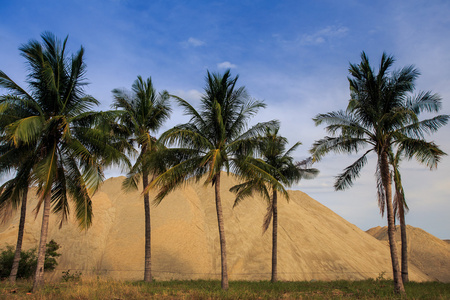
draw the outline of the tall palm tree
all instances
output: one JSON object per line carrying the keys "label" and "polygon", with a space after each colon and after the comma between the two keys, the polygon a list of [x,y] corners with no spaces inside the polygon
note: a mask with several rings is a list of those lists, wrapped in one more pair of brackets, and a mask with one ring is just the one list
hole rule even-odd
{"label": "tall palm tree", "polygon": [[11,283],[15,283],[16,281],[22,247],[26,216],[28,188],[31,184],[30,174],[33,160],[29,156],[31,153],[27,147],[23,147],[17,148],[11,145],[11,143],[5,142],[0,148],[0,173],[6,174],[14,165],[15,171],[15,177],[5,182],[0,188],[0,215],[2,221],[6,221],[11,217],[11,213],[20,206],[20,215],[17,239],[15,253],[9,279]]}
{"label": "tall palm tree", "polygon": [[[132,94],[124,90],[114,89],[112,92],[114,96],[114,102],[112,107],[119,110],[119,116],[120,124],[128,129],[128,140],[132,143],[136,143],[140,150],[139,156],[137,158],[135,164],[131,167],[123,184],[124,189],[137,189],[138,182],[142,179],[143,189],[147,188],[149,181],[149,176],[155,176],[158,172],[148,164],[151,156],[154,152],[159,150],[162,146],[157,140],[154,135],[161,127],[165,121],[169,118],[171,110],[169,103],[169,94],[165,92],[157,94],[152,84],[151,77],[144,81],[140,75],[132,85]],[[152,282],[151,263],[151,225],[150,212],[149,193],[145,191],[144,196],[145,224],[145,260],[144,281],[148,282]]]}
{"label": "tall palm tree", "polygon": [[[20,215],[16,248],[12,266],[9,278],[12,283],[15,283],[20,260],[26,215],[27,200],[28,188],[30,184],[30,177],[32,162],[30,159],[32,154],[32,148],[26,145],[14,146],[13,142],[7,139],[5,130],[8,124],[18,119],[14,116],[19,113],[23,116],[27,115],[26,109],[20,109],[18,106],[12,107],[7,103],[16,96],[12,95],[0,95],[0,109],[1,113],[0,124],[0,174],[6,174],[15,172],[15,176],[3,184],[0,188],[0,213],[2,221],[6,221],[11,217],[11,213],[20,206]],[[0,70],[0,76],[4,74]]]}
{"label": "tall palm tree", "polygon": [[[393,177],[395,191],[393,203],[394,210],[394,214],[400,223],[401,239],[401,271],[403,283],[409,282],[408,269],[408,257],[407,234],[405,216],[406,213],[409,209],[405,197],[404,189],[402,183],[402,179],[400,171],[400,164],[405,155],[403,148],[399,147],[396,152],[390,151],[389,156],[389,160],[392,167],[392,179]],[[416,102],[423,97],[417,97],[415,98],[410,98],[407,102],[408,107],[414,111],[418,116],[421,112],[425,111],[429,113],[436,113],[440,110],[441,106],[440,102],[436,102],[432,105],[423,105],[423,103]],[[434,149],[431,150],[438,154],[440,155],[446,155],[438,146],[433,145]],[[445,118],[445,116],[438,116],[438,118]],[[432,165],[431,168],[436,167],[436,165]],[[418,149],[420,155],[421,148]],[[424,138],[423,134],[419,137]]]}
{"label": "tall palm tree", "polygon": [[232,78],[229,69],[223,74],[213,74],[207,71],[205,92],[201,99],[200,110],[197,110],[186,101],[178,97],[174,97],[179,105],[183,107],[187,115],[191,116],[189,123],[178,125],[162,134],[161,141],[170,145],[177,145],[179,148],[171,148],[161,152],[161,157],[155,161],[178,161],[160,175],[150,184],[149,189],[155,186],[161,188],[156,197],[156,203],[160,202],[165,195],[190,180],[198,181],[206,174],[205,184],[213,184],[215,192],[215,200],[221,251],[221,283],[224,290],[228,289],[228,283],[226,242],[220,190],[221,176],[221,170],[232,171],[236,173],[240,166],[237,159],[250,145],[250,141],[263,132],[265,127],[276,125],[276,121],[260,123],[247,130],[247,121],[261,108],[266,107],[262,102],[250,99],[244,87],[236,87],[238,76]]}
{"label": "tall palm tree", "polygon": [[432,168],[437,165],[443,152],[437,150],[435,144],[424,140],[422,135],[427,132],[433,132],[448,122],[448,115],[438,116],[431,119],[419,121],[415,110],[408,105],[412,98],[422,108],[439,106],[441,100],[439,96],[429,92],[411,96],[410,94],[414,89],[414,82],[420,73],[412,66],[405,67],[400,70],[389,73],[390,68],[394,62],[394,58],[383,53],[378,73],[375,74],[364,51],[361,56],[361,64],[350,64],[349,72],[353,77],[349,78],[351,97],[346,111],[340,111],[317,115],[314,120],[317,126],[323,123],[329,124],[326,129],[331,135],[315,142],[311,151],[318,160],[331,151],[338,153],[355,153],[365,146],[371,147],[360,158],[338,175],[335,184],[335,190],[342,190],[351,186],[368,160],[367,156],[373,151],[377,156],[377,174],[378,197],[382,214],[386,208],[388,223],[388,232],[395,290],[404,294],[404,288],[399,270],[398,255],[394,235],[395,227],[391,191],[391,181],[389,165],[389,151],[396,146],[404,149],[407,158],[415,157],[421,162]]}
{"label": "tall palm tree", "polygon": [[[19,86],[3,72],[0,73],[0,86],[10,91],[11,97],[3,97],[1,105],[15,112],[11,118],[11,122],[4,127],[4,136],[16,146],[26,145],[32,149],[31,181],[37,183],[37,194],[39,198],[36,213],[43,206],[42,224],[37,259],[37,267],[33,285],[33,291],[39,289],[43,282],[45,250],[51,206],[54,213],[59,214],[62,224],[69,215],[69,198],[73,201],[77,220],[81,229],[87,229],[92,223],[92,209],[91,196],[97,189],[103,178],[103,166],[118,160],[119,155],[114,147],[106,142],[105,135],[93,127],[98,119],[99,114],[89,110],[99,102],[83,93],[83,88],[86,84],[84,78],[86,67],[83,61],[84,48],[69,57],[66,53],[67,36],[63,42],[47,31],[41,35],[42,43],[32,40],[19,48],[28,65],[29,70],[28,81],[30,93]],[[25,116],[22,111],[28,112]]]}
{"label": "tall palm tree", "polygon": [[[256,148],[256,152],[261,154],[261,158],[246,157],[255,168],[263,170],[276,180],[283,186],[288,187],[302,179],[311,179],[318,175],[319,170],[312,168],[307,168],[311,160],[305,160],[301,162],[295,162],[291,154],[302,144],[299,142],[295,143],[290,149],[285,150],[288,142],[286,138],[278,135],[279,127],[267,128],[265,135],[259,138]],[[266,200],[268,205],[263,224],[263,233],[267,230],[272,222],[272,269],[271,282],[277,282],[277,239],[278,217],[277,203],[278,197],[278,187],[272,183],[264,180],[271,177],[255,177],[250,173],[246,181],[231,188],[230,191],[237,193],[234,207],[243,199],[253,195],[255,192],[260,194]],[[280,192],[289,201],[289,194],[284,189]]]}

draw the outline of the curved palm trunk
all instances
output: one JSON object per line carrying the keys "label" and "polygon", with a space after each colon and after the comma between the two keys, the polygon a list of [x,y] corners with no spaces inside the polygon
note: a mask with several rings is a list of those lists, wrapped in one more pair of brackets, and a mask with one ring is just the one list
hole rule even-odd
{"label": "curved palm trunk", "polygon": [[41,228],[40,241],[38,250],[37,261],[37,266],[33,284],[32,292],[39,290],[43,283],[44,275],[44,267],[46,247],[46,242],[48,234],[49,217],[50,213],[51,201],[51,194],[49,193],[45,196],[44,200],[43,215]]}
{"label": "curved palm trunk", "polygon": [[380,159],[380,167],[383,186],[385,192],[386,200],[387,215],[388,225],[388,232],[390,251],[393,271],[394,287],[396,293],[405,293],[405,291],[400,273],[398,255],[396,243],[395,238],[395,224],[392,201],[391,200],[391,184],[388,161],[386,152],[382,152]]}
{"label": "curved palm trunk", "polygon": [[20,260],[24,230],[26,215],[27,199],[28,187],[26,187],[23,192],[20,217],[19,224],[18,235],[13,263],[9,279],[11,283],[15,283],[16,281],[19,264]]}
{"label": "curved palm trunk", "polygon": [[409,282],[408,269],[408,253],[407,238],[406,225],[404,211],[403,202],[399,208],[400,219],[401,239],[401,271],[403,283]]}
{"label": "curved palm trunk", "polygon": [[273,197],[272,201],[273,217],[272,226],[273,224],[272,245],[272,273],[271,282],[277,282],[277,228],[278,224],[277,209],[277,194],[276,190],[273,190]]}
{"label": "curved palm trunk", "polygon": [[[150,211],[149,194],[148,192],[144,194],[145,223],[145,257],[144,280],[146,282],[152,282],[151,263],[151,226]],[[144,172],[143,177],[143,187],[144,191],[148,184],[148,173]]]}
{"label": "curved palm trunk", "polygon": [[215,189],[215,197],[217,217],[219,230],[220,245],[221,251],[221,283],[222,289],[227,290],[229,286],[228,281],[227,265],[226,250],[226,243],[223,218],[221,201],[220,194],[220,173],[216,175],[215,185],[214,183]]}

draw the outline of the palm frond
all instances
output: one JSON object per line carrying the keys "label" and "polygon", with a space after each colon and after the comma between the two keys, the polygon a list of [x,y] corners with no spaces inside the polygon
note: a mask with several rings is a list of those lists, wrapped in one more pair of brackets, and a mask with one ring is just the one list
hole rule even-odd
{"label": "palm frond", "polygon": [[410,159],[410,158],[415,157],[419,163],[425,164],[427,166],[431,169],[436,168],[441,158],[447,154],[440,149],[435,143],[422,140],[414,139],[406,139],[401,142],[400,147],[404,152],[406,157]]}
{"label": "palm frond", "polygon": [[67,194],[67,186],[65,170],[61,165],[57,171],[58,175],[58,179],[53,185],[51,196],[51,200],[53,207],[53,213],[60,215],[60,223],[59,227],[61,228],[64,222],[66,222],[70,213],[70,209]]}
{"label": "palm frond", "polygon": [[273,217],[273,207],[272,205],[268,205],[267,207],[267,211],[264,217],[262,228],[263,234],[266,232],[270,225],[272,221]]}
{"label": "palm frond", "polygon": [[398,151],[396,157],[398,159],[394,159],[391,164],[393,167],[393,176],[395,191],[393,204],[394,210],[394,215],[396,215],[400,220],[400,214],[402,211],[406,211],[409,209],[405,200],[405,195],[400,172],[398,166],[401,151]]}
{"label": "palm frond", "polygon": [[[48,145],[48,150],[44,157],[38,161],[34,170],[34,176],[36,176],[37,180],[40,184],[39,192],[40,196],[40,203],[48,195],[51,193],[51,190],[54,180],[57,176],[57,144]],[[39,205],[36,211],[37,213],[39,210]]]}
{"label": "palm frond", "polygon": [[29,144],[36,140],[40,133],[43,126],[43,119],[39,116],[31,116],[29,117],[23,118],[11,124],[7,128],[7,135],[11,137],[15,145],[19,145],[21,143]]}
{"label": "palm frond", "polygon": [[435,132],[440,128],[447,124],[450,116],[448,115],[439,115],[429,119],[424,120],[417,122],[415,122],[409,125],[403,127],[398,130],[399,133],[418,139],[423,139],[426,134],[431,134]]}
{"label": "palm frond", "polygon": [[351,138],[340,136],[336,137],[332,137],[326,136],[325,138],[318,140],[314,142],[310,152],[313,156],[315,161],[320,161],[324,156],[330,152],[339,153],[356,153],[362,148],[371,143],[368,139],[362,138]]}
{"label": "palm frond", "polygon": [[185,124],[176,126],[163,133],[160,138],[161,143],[169,145],[177,145],[178,147],[185,148],[197,149],[200,151],[208,149],[214,149],[214,144],[201,132],[195,127],[191,124]]}
{"label": "palm frond", "polygon": [[252,197],[255,193],[260,195],[264,199],[269,202],[270,198],[269,190],[265,182],[257,178],[255,178],[240,184],[234,186],[230,188],[230,192],[235,193],[236,195],[234,203],[233,208],[240,204],[243,200],[249,197]]}
{"label": "palm frond", "polygon": [[377,201],[380,211],[380,213],[383,217],[385,210],[387,198],[386,200],[386,194],[382,180],[381,174],[381,170],[379,160],[376,167],[376,170],[375,175],[377,186]]}
{"label": "palm frond", "polygon": [[32,97],[23,89],[2,71],[0,69],[0,87],[1,87],[9,91],[12,95],[27,99],[32,99]]}
{"label": "palm frond", "polygon": [[191,122],[196,125],[202,127],[206,127],[207,125],[203,119],[200,113],[190,104],[185,100],[179,97],[174,95],[169,96],[175,99],[176,99],[177,103],[183,108],[185,116],[186,115],[192,116],[191,117]]}
{"label": "palm frond", "polygon": [[374,150],[371,149],[366,152],[358,159],[351,165],[345,168],[343,173],[339,174],[336,178],[336,181],[334,185],[335,190],[343,190],[352,186],[355,179],[359,177],[360,171],[364,166],[367,162],[367,154]]}
{"label": "palm frond", "polygon": [[442,98],[437,94],[433,94],[429,91],[425,92],[423,91],[414,96],[408,96],[406,100],[406,106],[410,109],[414,111],[414,113],[419,114],[422,112],[437,112],[441,109],[442,105]]}

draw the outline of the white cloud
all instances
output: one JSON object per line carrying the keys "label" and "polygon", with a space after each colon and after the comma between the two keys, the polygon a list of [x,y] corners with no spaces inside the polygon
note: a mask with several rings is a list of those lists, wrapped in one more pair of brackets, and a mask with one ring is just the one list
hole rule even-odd
{"label": "white cloud", "polygon": [[319,30],[314,33],[310,34],[306,34],[301,37],[300,42],[301,44],[306,45],[316,45],[324,43],[334,38],[339,38],[343,37],[347,34],[348,30],[348,28],[346,27],[328,26],[324,28]]}
{"label": "white cloud", "polygon": [[227,61],[224,62],[216,64],[218,65],[216,66],[220,69],[232,69],[237,67],[236,65],[231,63]]}
{"label": "white cloud", "polygon": [[173,94],[191,103],[193,103],[197,102],[201,99],[202,95],[203,94],[199,91],[195,89],[184,91],[186,90],[177,90],[173,92]]}
{"label": "white cloud", "polygon": [[197,47],[205,45],[205,42],[195,38],[191,37],[187,40],[186,44],[189,46]]}

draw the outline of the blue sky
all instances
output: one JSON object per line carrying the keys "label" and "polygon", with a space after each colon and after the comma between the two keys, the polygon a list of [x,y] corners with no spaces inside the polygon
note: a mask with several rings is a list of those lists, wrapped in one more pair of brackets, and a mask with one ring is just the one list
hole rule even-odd
{"label": "blue sky", "polygon": [[[253,123],[275,119],[281,121],[281,133],[292,143],[300,140],[303,144],[295,154],[298,160],[305,158],[313,142],[326,134],[322,127],[315,127],[312,119],[316,114],[345,108],[349,97],[347,77],[349,63],[359,63],[361,51],[367,52],[373,66],[377,66],[383,51],[396,57],[395,69],[412,63],[422,72],[416,84],[417,90],[430,90],[440,94],[443,99],[442,114],[450,114],[450,2],[446,1],[251,1],[135,1],[128,0],[19,1],[0,0],[0,69],[19,83],[24,83],[27,68],[17,48],[31,39],[39,39],[42,31],[51,31],[61,38],[69,35],[68,48],[73,52],[83,45],[88,68],[86,76],[91,83],[85,91],[100,101],[102,111],[110,108],[112,88],[130,88],[137,75],[152,77],[155,86],[197,104],[203,89],[206,70],[221,72],[231,67],[232,74],[239,74],[239,83],[246,86],[251,96],[264,101],[268,106],[254,118]],[[302,182],[293,188],[300,189],[364,230],[377,226],[386,226],[386,220],[380,216],[377,206],[374,173],[375,169],[374,156],[352,188],[343,192],[333,192],[334,177],[355,160],[357,156],[331,155],[316,165],[322,172],[316,180]],[[407,220],[410,225],[419,227],[441,238],[450,238],[450,157],[445,157],[436,171],[430,171],[414,161],[403,164],[402,173],[410,209]],[[445,152],[450,153],[450,125],[428,139],[440,145]],[[163,130],[187,120],[177,108]],[[107,170],[110,177],[120,175],[119,170]]]}

